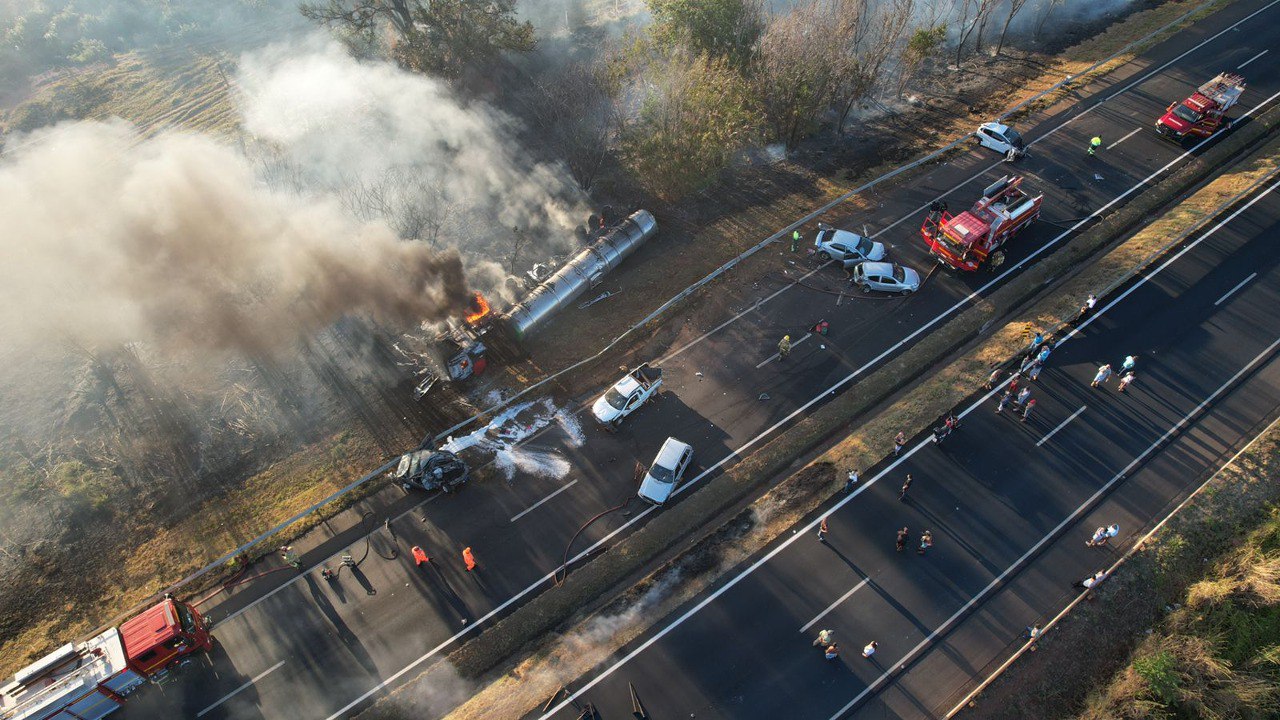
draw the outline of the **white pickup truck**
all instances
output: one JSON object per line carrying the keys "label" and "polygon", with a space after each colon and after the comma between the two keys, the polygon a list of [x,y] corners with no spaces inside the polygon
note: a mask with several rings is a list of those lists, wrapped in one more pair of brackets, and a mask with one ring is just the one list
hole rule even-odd
{"label": "white pickup truck", "polygon": [[616,429],[625,418],[655,395],[662,384],[661,370],[643,364],[628,373],[600,397],[592,407],[592,413],[596,420],[609,429]]}

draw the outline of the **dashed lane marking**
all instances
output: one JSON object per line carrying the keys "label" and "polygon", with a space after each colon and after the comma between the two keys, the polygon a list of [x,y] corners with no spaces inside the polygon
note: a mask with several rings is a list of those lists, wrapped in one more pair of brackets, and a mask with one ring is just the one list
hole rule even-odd
{"label": "dashed lane marking", "polygon": [[1218,299],[1214,304],[1215,307],[1219,305],[1253,279],[1257,277],[1258,273],[1254,272],[1239,283]]}
{"label": "dashed lane marking", "polygon": [[513,523],[519,519],[570,488],[579,481],[576,479],[553,492],[537,502],[511,518],[510,522]]}
{"label": "dashed lane marking", "polygon": [[799,632],[803,633],[807,631],[817,623],[821,619],[827,615],[869,582],[869,578],[865,578],[849,590],[806,624],[800,628]]}
{"label": "dashed lane marking", "polygon": [[218,707],[266,676],[284,665],[286,661],[282,660],[274,665],[255,676],[209,706],[197,713],[197,718],[202,717]]}
{"label": "dashed lane marking", "polygon": [[1133,130],[1105,148],[1107,151],[1117,146],[1142,130],[1141,127]]}
{"label": "dashed lane marking", "polygon": [[1050,431],[1036,443],[1036,447],[1040,447],[1079,415],[1084,412],[1087,406],[1082,406]]}
{"label": "dashed lane marking", "polygon": [[[768,358],[757,365],[756,370],[767,364],[780,358],[780,353],[776,352]],[[806,333],[805,335],[791,345],[792,349],[793,349],[812,336],[812,333]]]}
{"label": "dashed lane marking", "polygon": [[1242,69],[1246,66],[1258,59],[1269,52],[1269,50],[1264,50],[1259,53],[1243,63],[1238,66],[1236,70]]}

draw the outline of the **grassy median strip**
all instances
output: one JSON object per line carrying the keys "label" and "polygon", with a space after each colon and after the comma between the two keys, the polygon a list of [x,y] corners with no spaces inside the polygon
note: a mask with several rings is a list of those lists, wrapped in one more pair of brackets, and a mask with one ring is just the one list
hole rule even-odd
{"label": "grassy median strip", "polygon": [[[608,654],[717,580],[722,574],[821,505],[839,488],[843,469],[871,467],[888,453],[894,433],[924,433],[942,415],[974,391],[994,366],[1005,362],[1025,345],[1028,328],[1052,330],[1074,316],[1082,299],[1091,291],[1100,295],[1124,283],[1176,240],[1217,214],[1224,204],[1277,169],[1280,141],[1270,141],[1250,162],[1213,180],[1153,223],[1089,265],[1086,260],[1190,190],[1231,159],[1265,141],[1280,120],[1280,111],[1269,111],[1231,134],[1193,161],[920,342],[746,458],[571,575],[563,586],[542,594],[454,652],[437,672],[477,679],[525,649],[525,656],[448,717],[455,719],[517,717],[538,706],[561,685],[589,670]],[[1076,273],[1026,311],[890,405],[719,528],[706,528],[708,519],[718,517],[765,486],[794,461],[818,449],[856,418],[879,406],[986,329],[1041,292],[1047,284]],[[362,716],[365,720],[406,717],[421,709],[414,686],[432,684],[432,670]],[[585,614],[612,590],[666,555],[682,541],[688,549],[592,615]],[[568,626],[563,639],[548,634]]]}

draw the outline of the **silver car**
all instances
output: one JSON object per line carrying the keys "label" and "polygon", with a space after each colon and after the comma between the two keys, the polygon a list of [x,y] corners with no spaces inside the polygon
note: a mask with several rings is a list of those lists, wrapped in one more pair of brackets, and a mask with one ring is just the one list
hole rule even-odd
{"label": "silver car", "polygon": [[865,260],[878,261],[883,259],[885,255],[884,245],[852,232],[821,226],[814,241],[818,257],[823,260],[835,259],[846,264]]}
{"label": "silver car", "polygon": [[862,262],[852,267],[851,282],[865,293],[873,290],[897,293],[907,295],[917,290],[921,282],[919,274],[913,269],[895,263],[879,262]]}
{"label": "silver car", "polygon": [[668,500],[692,461],[693,455],[693,447],[673,437],[669,437],[664,443],[644,478],[638,492],[640,498],[654,505],[661,506]]}

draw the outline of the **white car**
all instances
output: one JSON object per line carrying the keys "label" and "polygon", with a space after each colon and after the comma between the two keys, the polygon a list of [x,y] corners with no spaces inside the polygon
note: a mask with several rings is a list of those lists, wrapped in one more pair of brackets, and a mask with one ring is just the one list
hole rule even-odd
{"label": "white car", "polygon": [[1020,134],[1007,125],[990,121],[981,125],[975,132],[976,141],[982,146],[1006,155],[1011,148],[1015,148],[1020,151],[1024,149],[1024,142]]}
{"label": "white car", "polygon": [[884,245],[852,232],[821,226],[814,241],[818,257],[823,260],[835,259],[842,262],[871,260],[876,261],[882,260],[885,255]]}
{"label": "white car", "polygon": [[592,405],[592,413],[596,420],[609,429],[616,429],[624,419],[656,394],[663,381],[660,369],[652,368],[646,363],[631,371],[616,383]]}
{"label": "white car", "polygon": [[874,290],[888,292],[894,292],[907,295],[917,290],[921,284],[920,276],[914,269],[893,263],[881,262],[864,262],[858,264],[852,269],[851,282],[861,288],[864,293]]}
{"label": "white car", "polygon": [[659,506],[663,505],[671,495],[692,461],[693,451],[691,446],[673,437],[669,437],[663,444],[644,478],[638,491],[638,496],[649,503]]}

